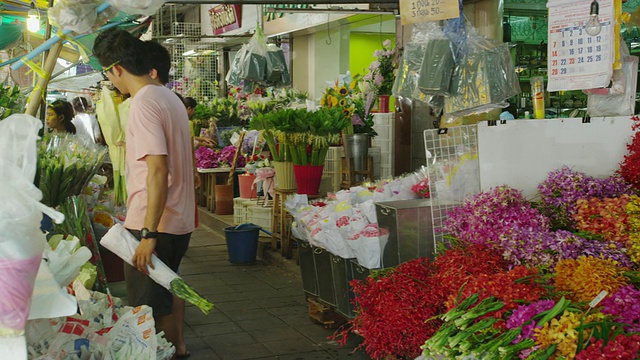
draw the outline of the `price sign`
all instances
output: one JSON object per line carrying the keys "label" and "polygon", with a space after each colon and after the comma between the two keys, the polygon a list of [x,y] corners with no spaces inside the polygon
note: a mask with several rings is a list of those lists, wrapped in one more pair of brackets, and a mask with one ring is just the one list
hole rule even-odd
{"label": "price sign", "polygon": [[460,17],[460,13],[458,0],[399,0],[400,15],[401,19],[401,24],[404,25],[421,22],[442,20]]}
{"label": "price sign", "polygon": [[589,19],[591,1],[551,0],[547,5],[549,9],[548,26],[548,91],[575,90],[588,89],[607,86],[610,81],[612,74],[614,36],[613,31],[613,0],[599,0],[599,22],[602,30],[596,35],[588,35],[584,27]]}

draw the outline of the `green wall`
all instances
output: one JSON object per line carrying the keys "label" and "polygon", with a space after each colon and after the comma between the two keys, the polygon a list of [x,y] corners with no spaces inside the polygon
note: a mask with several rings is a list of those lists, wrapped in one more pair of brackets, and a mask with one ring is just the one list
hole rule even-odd
{"label": "green wall", "polygon": [[391,40],[393,46],[395,46],[395,35],[391,33],[367,33],[351,32],[349,42],[349,70],[352,75],[359,74],[364,75],[367,68],[374,59],[373,54],[374,50],[382,49],[382,43],[387,39]]}

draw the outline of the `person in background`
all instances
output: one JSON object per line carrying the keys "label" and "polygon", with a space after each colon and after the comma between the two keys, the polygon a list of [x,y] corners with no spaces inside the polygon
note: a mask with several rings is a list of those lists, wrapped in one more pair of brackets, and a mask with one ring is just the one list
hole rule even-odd
{"label": "person in background", "polygon": [[161,59],[149,53],[150,46],[124,30],[112,27],[96,36],[93,49],[109,81],[124,94],[132,96],[126,132],[126,169],[125,173],[128,196],[127,205],[127,214],[124,225],[140,241],[131,260],[133,266],[125,265],[125,276],[128,302],[130,306],[147,305],[152,306],[157,332],[164,331],[167,340],[173,343],[176,349],[176,358],[185,358],[189,356],[181,331],[182,325],[176,318],[176,314],[184,311],[184,302],[176,297],[148,277],[148,266],[152,266],[150,255],[154,254],[176,273],[187,250],[191,235],[195,228],[195,197],[192,158],[192,148],[186,110],[179,98],[170,90],[160,84],[163,78],[155,79],[150,75],[154,71],[162,77],[159,64],[171,63],[167,51],[161,52]]}
{"label": "person in background", "polygon": [[74,115],[74,110],[72,105],[67,101],[59,99],[48,105],[46,112],[46,125],[50,132],[65,133],[69,133],[76,134],[76,128],[72,122]]}
{"label": "person in background", "polygon": [[95,143],[103,143],[101,132],[95,115],[89,113],[90,110],[88,100],[82,96],[78,96],[71,101],[76,114],[72,121],[75,126],[78,135],[85,136],[91,139]]}
{"label": "person in background", "polygon": [[[201,134],[193,134],[195,142],[194,145],[195,147],[204,146],[212,148],[215,146],[215,142],[211,138],[199,135]],[[190,119],[191,119],[195,111],[196,105],[197,107],[197,102],[194,98],[190,97],[184,97],[183,101]]]}

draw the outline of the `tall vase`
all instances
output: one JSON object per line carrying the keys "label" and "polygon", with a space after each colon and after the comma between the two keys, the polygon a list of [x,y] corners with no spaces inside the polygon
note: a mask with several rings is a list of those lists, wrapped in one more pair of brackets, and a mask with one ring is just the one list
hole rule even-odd
{"label": "tall vase", "polygon": [[379,112],[382,113],[389,113],[389,95],[380,95],[378,99],[379,105]]}
{"label": "tall vase", "polygon": [[[368,157],[369,139],[369,134],[352,134],[350,135],[343,135],[343,145],[345,156],[348,159],[352,157],[355,171],[359,171],[366,170]],[[355,182],[359,182],[364,180],[364,176],[360,174],[356,174],[354,177]]]}
{"label": "tall vase", "polygon": [[319,188],[322,177],[323,165],[316,166],[312,165],[293,165],[295,180],[298,194],[314,195],[318,195]]}
{"label": "tall vase", "polygon": [[273,161],[272,163],[275,170],[275,188],[282,190],[291,190],[296,189],[295,179],[293,169],[293,162],[285,162]]}
{"label": "tall vase", "polygon": [[246,174],[242,174],[238,176],[238,183],[240,198],[245,198],[252,199],[257,197],[257,189],[256,184],[253,183],[256,178],[255,174],[248,173]]}

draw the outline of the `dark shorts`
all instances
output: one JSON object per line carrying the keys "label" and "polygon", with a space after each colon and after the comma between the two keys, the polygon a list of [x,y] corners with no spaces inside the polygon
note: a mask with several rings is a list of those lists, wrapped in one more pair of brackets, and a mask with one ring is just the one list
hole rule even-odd
{"label": "dark shorts", "polygon": [[[159,285],[146,275],[141,273],[135,268],[125,262],[124,267],[127,295],[127,302],[129,306],[149,305],[153,310],[153,316],[162,316],[171,314],[172,310],[173,298],[171,293],[163,287]],[[156,244],[155,251],[156,256],[175,272],[177,272],[181,261],[183,257],[186,253],[190,242],[191,233],[183,235],[175,235],[163,233],[159,233]],[[140,239],[140,231],[134,230],[129,230],[139,241]]]}

